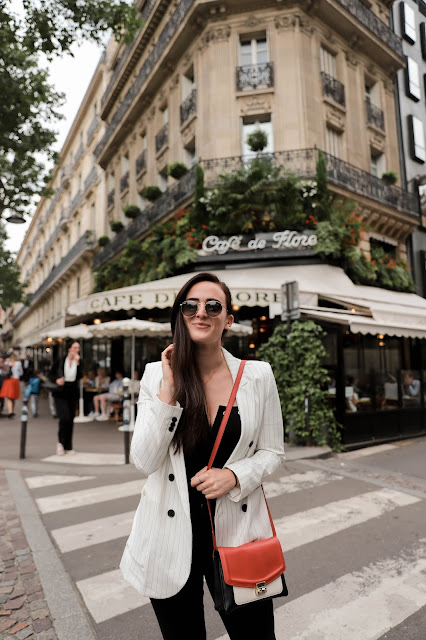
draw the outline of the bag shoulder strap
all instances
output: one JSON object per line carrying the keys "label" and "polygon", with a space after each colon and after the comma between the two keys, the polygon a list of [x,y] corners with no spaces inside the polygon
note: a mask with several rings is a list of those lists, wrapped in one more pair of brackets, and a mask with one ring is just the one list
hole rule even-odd
{"label": "bag shoulder strap", "polygon": [[212,466],[213,462],[218,450],[220,443],[228,421],[231,410],[235,400],[236,394],[238,390],[241,379],[246,362],[245,360],[242,360],[239,367],[238,371],[230,396],[224,415],[222,419],[221,423],[210,457],[207,467],[208,471]]}

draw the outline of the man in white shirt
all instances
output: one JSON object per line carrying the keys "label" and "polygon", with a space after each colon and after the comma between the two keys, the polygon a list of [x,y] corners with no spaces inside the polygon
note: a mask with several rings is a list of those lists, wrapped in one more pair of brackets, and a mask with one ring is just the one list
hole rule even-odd
{"label": "man in white shirt", "polygon": [[123,401],[123,375],[120,371],[116,371],[114,380],[109,385],[108,392],[95,396],[93,400],[95,409],[94,418],[99,421],[104,421],[109,419],[108,410],[108,404],[111,403]]}

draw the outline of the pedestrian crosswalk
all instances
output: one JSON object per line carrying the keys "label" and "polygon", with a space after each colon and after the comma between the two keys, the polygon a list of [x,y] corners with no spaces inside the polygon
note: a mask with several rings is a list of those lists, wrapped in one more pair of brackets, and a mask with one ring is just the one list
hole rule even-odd
{"label": "pedestrian crosswalk", "polygon": [[[291,597],[276,602],[276,640],[380,640],[384,633],[426,605],[426,538],[410,539],[398,548],[399,523],[411,510],[424,509],[424,501],[411,493],[349,480],[335,471],[313,470],[296,465],[293,473],[287,472],[264,485],[275,520],[276,529],[286,556]],[[71,575],[94,622],[99,640],[117,637],[123,640],[162,640],[148,599],[139,594],[123,580],[118,565],[145,479],[123,480],[121,476],[110,476],[103,481],[91,476],[70,475],[42,475],[25,478],[37,505]],[[210,640],[228,640],[223,627],[206,598],[206,627],[213,629]],[[367,551],[373,537],[384,539],[376,530],[386,532],[386,539],[393,543],[381,550],[380,559],[368,557]],[[319,566],[324,561],[323,574],[311,575],[311,566]],[[357,549],[348,547],[347,562],[341,548],[346,544],[353,544],[356,538]],[[142,617],[146,626],[135,637],[135,629]],[[331,569],[335,550],[340,561]],[[391,526],[397,527],[393,536]],[[304,557],[311,558],[306,565]]]}

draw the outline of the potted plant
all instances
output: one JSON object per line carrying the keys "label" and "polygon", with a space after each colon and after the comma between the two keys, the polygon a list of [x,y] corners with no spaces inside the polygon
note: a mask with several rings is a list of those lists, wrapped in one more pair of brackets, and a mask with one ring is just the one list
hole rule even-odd
{"label": "potted plant", "polygon": [[385,184],[390,186],[395,184],[398,180],[398,176],[396,172],[392,170],[390,170],[383,173],[381,178]]}
{"label": "potted plant", "polygon": [[98,237],[98,246],[101,247],[105,247],[110,241],[110,240],[109,236],[105,235]]}
{"label": "potted plant", "polygon": [[170,163],[167,168],[168,170],[168,175],[177,180],[181,179],[188,171],[188,168],[184,163],[176,161],[177,162]]}
{"label": "potted plant", "polygon": [[134,219],[141,213],[141,209],[136,205],[130,204],[123,207],[123,212],[126,217],[130,219]]}
{"label": "potted plant", "polygon": [[265,147],[267,146],[268,142],[268,138],[266,133],[262,129],[258,128],[246,137],[246,142],[252,151],[258,153],[262,152]]}
{"label": "potted plant", "polygon": [[153,202],[159,198],[162,194],[162,193],[161,189],[157,186],[146,186],[141,193],[142,197],[150,201],[151,202]]}
{"label": "potted plant", "polygon": [[121,232],[124,228],[124,226],[122,222],[117,220],[114,220],[110,222],[110,226],[111,230],[115,233],[117,233]]}

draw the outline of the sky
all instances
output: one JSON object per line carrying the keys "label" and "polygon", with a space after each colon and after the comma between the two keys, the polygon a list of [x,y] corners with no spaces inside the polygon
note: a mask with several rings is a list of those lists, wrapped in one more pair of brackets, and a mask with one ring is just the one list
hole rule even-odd
{"label": "sky", "polygon": [[[57,90],[66,94],[66,98],[63,106],[60,110],[65,117],[55,127],[59,134],[55,149],[60,151],[74,119],[96,67],[102,52],[102,48],[89,42],[79,46],[74,46],[72,50],[74,57],[69,55],[59,58],[49,65],[51,83]],[[6,224],[6,229],[9,237],[6,243],[6,248],[11,251],[18,252],[31,220],[24,224]]]}

